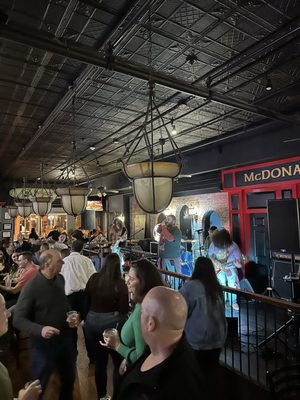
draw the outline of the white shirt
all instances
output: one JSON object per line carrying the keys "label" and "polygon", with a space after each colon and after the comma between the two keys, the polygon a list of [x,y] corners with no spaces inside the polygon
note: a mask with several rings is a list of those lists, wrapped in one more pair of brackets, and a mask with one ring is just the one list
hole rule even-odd
{"label": "white shirt", "polygon": [[69,295],[75,292],[85,289],[87,282],[92,274],[96,273],[96,270],[92,262],[88,257],[84,256],[77,252],[72,252],[70,255],[64,258],[64,263],[61,270],[61,274],[64,276],[65,282],[65,294]]}

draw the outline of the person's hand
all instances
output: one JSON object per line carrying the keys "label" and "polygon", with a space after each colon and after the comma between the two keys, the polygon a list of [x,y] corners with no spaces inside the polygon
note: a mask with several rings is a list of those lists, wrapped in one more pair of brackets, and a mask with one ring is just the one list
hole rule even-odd
{"label": "person's hand", "polygon": [[120,365],[119,368],[119,374],[122,375],[126,372],[127,368],[126,359],[123,359],[123,360]]}
{"label": "person's hand", "polygon": [[49,339],[56,335],[58,335],[60,334],[60,330],[54,327],[50,326],[44,326],[42,329],[41,336],[46,339]]}
{"label": "person's hand", "polygon": [[38,400],[42,391],[41,385],[39,380],[36,380],[32,382],[25,388],[20,390],[18,394],[18,400]]}
{"label": "person's hand", "polygon": [[80,321],[80,316],[79,312],[78,312],[74,310],[67,312],[67,317],[66,321],[68,322],[70,328],[76,328],[80,325],[81,319]]}
{"label": "person's hand", "polygon": [[160,234],[162,231],[162,226],[163,225],[159,224],[156,229],[156,232]]}

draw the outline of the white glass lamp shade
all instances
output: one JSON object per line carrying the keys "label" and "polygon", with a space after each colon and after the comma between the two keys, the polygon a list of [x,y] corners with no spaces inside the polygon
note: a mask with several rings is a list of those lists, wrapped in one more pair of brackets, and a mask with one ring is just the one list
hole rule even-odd
{"label": "white glass lamp shade", "polygon": [[149,161],[124,166],[124,171],[128,178],[132,180],[135,198],[141,209],[148,213],[154,214],[162,211],[167,208],[171,201],[173,193],[173,178],[179,175],[182,165],[178,163],[171,162],[157,161],[153,162]]}
{"label": "white glass lamp shade", "polygon": [[8,214],[11,216],[9,217],[15,218],[18,214],[18,207],[13,205],[9,205],[11,206],[6,206]]}
{"label": "white glass lamp shade", "polygon": [[61,197],[62,206],[66,213],[70,215],[76,216],[80,214],[86,209],[87,201],[87,196],[91,193],[91,189],[84,187],[67,187],[61,188],[56,189],[57,194]]}
{"label": "white glass lamp shade", "polygon": [[28,217],[32,212],[32,206],[31,202],[17,202],[14,204],[16,204],[18,211],[18,215],[24,218]]}
{"label": "white glass lamp shade", "polygon": [[48,215],[51,210],[52,206],[52,198],[50,197],[30,197],[30,199],[32,203],[32,208],[34,213],[40,216],[43,216]]}
{"label": "white glass lamp shade", "polygon": [[170,203],[172,198],[173,192],[173,178],[165,177],[150,177],[146,178],[141,178],[133,179],[133,184],[134,194],[137,202],[141,209],[148,213],[154,214],[159,213],[165,209]]}

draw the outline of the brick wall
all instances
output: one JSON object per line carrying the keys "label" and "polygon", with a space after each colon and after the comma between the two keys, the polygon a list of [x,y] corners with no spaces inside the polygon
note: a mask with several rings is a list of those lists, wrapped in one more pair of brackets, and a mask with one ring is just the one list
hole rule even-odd
{"label": "brick wall", "polygon": [[[228,230],[229,228],[228,197],[227,193],[211,193],[209,194],[205,194],[188,196],[180,197],[174,197],[166,211],[166,214],[172,214],[176,215],[178,222],[181,208],[185,205],[189,207],[193,207],[199,218],[201,221],[206,211],[213,211],[217,212],[220,217],[223,226]],[[132,196],[130,203],[130,217],[131,231],[135,231],[134,222],[134,215],[143,215],[146,213],[141,210],[136,201]],[[150,217],[150,225],[151,233],[154,226],[157,222],[157,218],[159,214],[152,215]]]}

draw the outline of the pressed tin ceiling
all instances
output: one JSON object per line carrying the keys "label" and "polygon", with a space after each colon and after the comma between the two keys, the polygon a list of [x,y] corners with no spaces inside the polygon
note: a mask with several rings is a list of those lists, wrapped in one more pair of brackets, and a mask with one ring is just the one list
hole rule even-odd
{"label": "pressed tin ceiling", "polygon": [[[272,120],[299,125],[299,20],[300,2],[296,0],[153,0],[150,5],[151,21],[149,25],[149,2],[122,0],[115,1],[101,0],[69,1],[59,0],[0,0],[0,134],[1,180],[20,182],[25,175],[28,181],[33,181],[40,175],[40,165],[44,163],[45,181],[53,181],[62,178],[62,172],[72,157],[72,141],[76,142],[76,173],[79,180],[86,181],[86,173],[91,179],[120,170],[120,162],[127,145],[134,137],[144,120],[148,99],[148,80],[150,72],[156,84],[156,103],[170,130],[172,118],[178,132],[174,140],[180,148],[192,147],[204,141],[216,140],[231,132],[245,132],[249,126],[262,124]],[[166,137],[163,127],[155,125],[155,151],[160,152],[159,138]],[[147,159],[146,150],[140,145],[133,160]],[[167,141],[163,149],[165,155],[171,150]],[[272,84],[272,90],[266,91],[267,84]],[[149,27],[151,34],[151,46],[149,40]]]}

